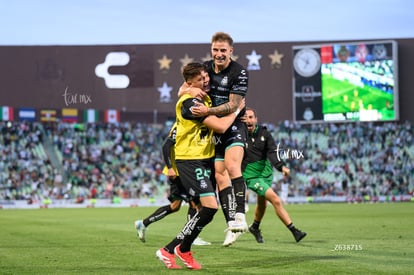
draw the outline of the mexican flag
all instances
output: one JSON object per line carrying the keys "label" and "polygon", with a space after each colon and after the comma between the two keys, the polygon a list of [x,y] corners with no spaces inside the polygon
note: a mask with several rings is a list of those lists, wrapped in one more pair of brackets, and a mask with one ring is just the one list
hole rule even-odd
{"label": "mexican flag", "polygon": [[14,111],[12,107],[7,106],[3,106],[1,107],[0,108],[0,120],[3,121],[13,121],[14,119]]}
{"label": "mexican flag", "polygon": [[93,109],[86,109],[88,110],[84,110],[84,122],[87,123],[94,123],[98,121],[99,119],[99,114],[97,110]]}
{"label": "mexican flag", "polygon": [[120,120],[120,112],[118,110],[112,109],[110,109],[105,111],[105,122],[108,123],[118,123]]}

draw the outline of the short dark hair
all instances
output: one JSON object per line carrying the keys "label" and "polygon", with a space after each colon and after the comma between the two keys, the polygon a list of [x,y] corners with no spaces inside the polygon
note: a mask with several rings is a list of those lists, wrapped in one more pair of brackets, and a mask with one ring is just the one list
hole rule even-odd
{"label": "short dark hair", "polygon": [[189,63],[183,67],[182,75],[183,75],[185,81],[187,81],[199,75],[204,71],[206,71],[206,67],[204,64],[197,62],[192,62],[190,63]]}
{"label": "short dark hair", "polygon": [[222,42],[229,42],[227,43],[231,46],[233,46],[233,41],[232,37],[228,34],[224,32],[216,32],[212,37],[212,38],[211,42],[213,43],[218,41]]}
{"label": "short dark hair", "polygon": [[254,109],[250,107],[246,107],[246,112],[248,110],[252,111],[255,117],[257,117],[257,113],[256,113],[255,109]]}

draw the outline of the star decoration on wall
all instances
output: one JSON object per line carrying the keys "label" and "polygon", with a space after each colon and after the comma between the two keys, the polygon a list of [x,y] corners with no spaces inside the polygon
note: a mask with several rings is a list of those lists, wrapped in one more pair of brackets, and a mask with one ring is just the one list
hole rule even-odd
{"label": "star decoration on wall", "polygon": [[262,57],[262,55],[257,54],[255,50],[252,50],[252,53],[250,55],[246,55],[246,58],[249,60],[247,68],[249,70],[260,70],[260,65],[259,61]]}
{"label": "star decoration on wall", "polygon": [[201,58],[201,61],[204,62],[211,60],[212,58],[210,53],[207,53],[206,56]]}
{"label": "star decoration on wall", "polygon": [[277,68],[277,69],[281,67],[282,65],[282,58],[285,56],[277,51],[279,50],[275,50],[273,54],[270,54],[268,55],[271,60],[271,67],[275,69]]}
{"label": "star decoration on wall", "polygon": [[160,65],[159,69],[161,70],[165,69],[163,70],[168,70],[170,69],[170,65],[172,61],[173,60],[169,58],[164,54],[162,58],[157,60]]}
{"label": "star decoration on wall", "polygon": [[236,60],[240,57],[236,55],[234,55],[232,53],[231,58],[233,61],[238,61]]}
{"label": "star decoration on wall", "polygon": [[189,63],[194,61],[194,59],[189,57],[188,54],[185,54],[184,58],[180,59],[181,65],[182,63],[181,70],[182,70],[184,66],[188,64]]}
{"label": "star decoration on wall", "polygon": [[164,82],[162,86],[157,88],[157,89],[160,93],[160,102],[163,103],[168,103],[172,101],[171,95],[171,91],[174,89],[172,87],[168,86],[167,82]]}

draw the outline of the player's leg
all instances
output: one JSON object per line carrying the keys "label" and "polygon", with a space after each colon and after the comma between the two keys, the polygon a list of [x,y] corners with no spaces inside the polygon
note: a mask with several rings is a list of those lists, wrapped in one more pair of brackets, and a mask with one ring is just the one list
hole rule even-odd
{"label": "player's leg", "polygon": [[244,147],[240,146],[232,146],[226,150],[224,162],[225,167],[228,173],[232,183],[235,195],[236,203],[236,213],[245,213],[246,188],[245,182],[242,176],[241,165],[244,155]]}
{"label": "player's leg", "polygon": [[265,213],[267,205],[267,200],[262,196],[258,195],[257,197],[257,201],[255,209],[255,213],[253,222],[249,227],[249,232],[253,234],[255,238],[258,243],[264,243],[264,241],[260,228],[260,224]]}
{"label": "player's leg", "polygon": [[246,222],[245,213],[246,184],[242,175],[241,167],[247,138],[247,131],[246,124],[240,120],[236,120],[229,130],[222,136],[224,151],[224,161],[225,167],[229,175],[235,196],[236,207],[235,220],[231,229],[234,232],[245,232],[249,229]]}
{"label": "player's leg", "polygon": [[197,212],[198,212],[201,207],[201,205],[199,206],[193,201],[195,200],[190,200],[189,202],[189,206],[187,214],[187,220],[189,220],[193,217],[194,217]]}
{"label": "player's leg", "polygon": [[174,200],[168,205],[162,206],[150,215],[144,219],[142,220],[137,220],[134,224],[137,231],[137,236],[142,242],[146,241],[145,237],[145,233],[147,228],[150,224],[158,221],[162,219],[168,215],[172,213],[177,212],[180,208],[182,201],[180,200]]}
{"label": "player's leg", "polygon": [[201,194],[200,201],[202,207],[191,220],[187,222],[183,229],[178,235],[184,236],[182,240],[179,244],[174,246],[174,251],[175,255],[179,257],[182,262],[190,269],[201,269],[201,265],[193,258],[191,251],[191,247],[194,241],[198,236],[201,232],[204,227],[211,222],[218,208],[216,197],[214,192],[209,195],[207,193]]}
{"label": "player's leg", "polygon": [[[217,211],[218,207],[215,190],[208,175],[211,173],[211,169],[210,162],[194,160],[182,161],[176,160],[176,164],[181,177],[183,185],[187,191],[191,190],[195,197],[199,197],[200,199],[201,208],[191,220],[187,221],[180,233],[168,244],[163,249],[170,253],[174,252],[183,262],[189,269],[200,269],[201,265],[194,260],[191,253],[191,247],[193,242],[207,224],[210,223]],[[197,184],[202,180],[203,185]],[[200,179],[200,175],[203,175],[203,179]],[[196,171],[201,172],[201,173],[194,172]]]}
{"label": "player's leg", "polygon": [[180,207],[181,207],[182,201],[181,199],[175,199],[168,205],[166,205],[159,208],[149,216],[143,220],[144,226],[148,226],[152,223],[156,222],[164,218],[168,215],[175,212],[179,211]]}
{"label": "player's leg", "polygon": [[276,214],[279,218],[287,227],[291,232],[295,238],[296,242],[298,242],[304,238],[307,234],[307,233],[300,230],[295,227],[288,213],[284,207],[282,201],[278,195],[270,188],[266,191],[265,196],[266,200],[268,200],[273,206],[275,210]]}
{"label": "player's leg", "polygon": [[237,145],[235,146],[231,146],[226,150],[225,155],[224,161],[225,167],[230,177],[234,192],[236,205],[235,218],[235,226],[231,231],[239,231],[244,232],[248,230],[248,227],[246,222],[245,213],[246,187],[244,179],[242,175],[241,166],[244,154],[244,147]]}
{"label": "player's leg", "polygon": [[253,223],[249,227],[249,232],[253,234],[255,238],[258,243],[263,243],[264,241],[260,228],[260,224],[265,213],[267,205],[267,201],[264,195],[266,191],[269,187],[269,178],[253,178],[246,180],[247,187],[257,194],[257,201],[255,209],[255,213]]}
{"label": "player's leg", "polygon": [[227,226],[225,239],[223,243],[223,246],[227,247],[234,243],[242,234],[239,232],[232,232],[230,229],[234,222],[235,210],[236,205],[234,197],[233,187],[232,187],[230,179],[224,164],[224,159],[216,159],[215,164],[216,176],[215,178],[217,183],[218,195],[222,210],[225,217],[226,222]]}
{"label": "player's leg", "polygon": [[179,176],[174,179],[170,179],[170,194],[168,198],[171,204],[162,206],[155,211],[150,215],[144,219],[135,221],[134,225],[137,231],[137,237],[143,242],[145,242],[145,233],[147,228],[150,224],[158,221],[164,218],[168,215],[175,212],[179,211],[182,203],[182,192],[183,194]]}
{"label": "player's leg", "polygon": [[[201,206],[199,198],[195,198],[191,200],[190,199],[187,216],[187,220],[191,220],[195,215],[197,212],[201,210]],[[198,236],[193,242],[193,245],[202,246],[207,245],[211,245],[211,242],[206,241],[202,239],[202,238]]]}
{"label": "player's leg", "polygon": [[257,202],[255,212],[254,220],[259,222],[259,223],[261,222],[264,215],[267,207],[267,203],[266,199],[262,196],[257,196]]}
{"label": "player's leg", "polygon": [[226,169],[224,161],[225,155],[225,151],[227,144],[225,143],[226,137],[223,135],[216,135],[215,137],[216,141],[215,150],[214,166],[215,178],[218,192],[218,196],[221,206],[227,225],[234,220],[235,210],[235,201],[233,187],[228,173]]}
{"label": "player's leg", "polygon": [[282,202],[280,198],[272,189],[268,189],[265,194],[265,198],[271,203],[274,208],[276,214],[283,223],[287,226],[292,223],[291,219],[288,213],[284,207]]}
{"label": "player's leg", "polygon": [[[206,224],[204,224],[210,217],[212,212],[216,212],[218,208],[217,201],[215,195],[211,196],[207,196],[206,198],[201,199],[203,204],[199,211],[197,211],[195,215],[191,219],[187,221],[185,225],[181,231],[170,243],[165,246],[165,248],[169,253],[173,253],[176,246],[183,242],[184,237],[187,235],[191,235],[191,237],[187,242],[185,247],[188,247],[188,241],[192,241],[193,242],[200,232],[202,228]],[[200,224],[201,224],[199,228],[194,228],[199,226],[198,221],[199,219],[203,219]],[[198,223],[194,224],[195,220]],[[208,210],[212,208],[214,210]],[[191,242],[189,246],[191,248]]]}
{"label": "player's leg", "polygon": [[217,185],[219,199],[224,216],[227,224],[234,220],[235,208],[235,202],[233,188],[228,174],[225,168],[224,160],[216,160],[214,164],[215,166],[215,177]]}

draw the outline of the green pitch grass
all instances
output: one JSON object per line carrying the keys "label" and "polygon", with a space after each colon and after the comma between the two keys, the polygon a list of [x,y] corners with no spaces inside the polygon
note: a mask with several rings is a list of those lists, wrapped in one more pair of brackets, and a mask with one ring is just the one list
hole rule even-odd
{"label": "green pitch grass", "polygon": [[[265,240],[265,244],[258,244],[250,233],[245,233],[236,243],[229,247],[222,247],[225,225],[221,210],[217,213],[213,222],[206,227],[200,236],[204,239],[212,242],[211,246],[193,246],[194,257],[202,264],[202,271],[193,271],[184,268],[180,270],[168,270],[155,256],[155,251],[171,240],[183,225],[187,209],[185,206],[179,211],[148,227],[146,243],[142,243],[137,239],[133,223],[135,219],[145,217],[157,208],[152,207],[134,208],[37,209],[33,210],[0,210],[0,274],[188,274],[192,272],[199,274],[239,275],[264,274],[413,274],[414,234],[413,203],[386,203],[382,204],[321,204],[287,205],[286,208],[297,226],[308,233],[307,237],[297,244],[288,230],[276,217],[273,210],[270,206],[262,224],[262,230]],[[248,222],[252,221],[254,205],[250,205],[250,210],[247,214]]]}
{"label": "green pitch grass", "polygon": [[[365,85],[364,87],[360,87],[348,82],[336,80],[330,75],[324,74],[322,78],[323,102],[322,102],[324,114],[331,113],[340,113],[355,112],[360,110],[360,102],[362,103],[363,109],[368,110],[371,103],[371,109],[378,110],[382,115],[383,119],[390,120],[396,118],[393,109],[393,95],[382,91],[382,90]],[[387,108],[387,102],[390,107]]]}

